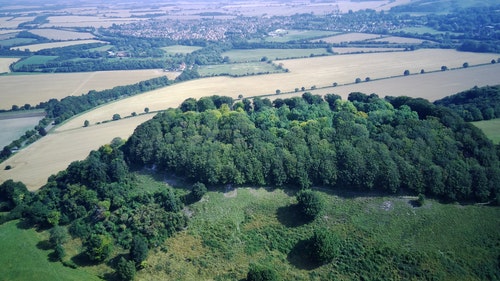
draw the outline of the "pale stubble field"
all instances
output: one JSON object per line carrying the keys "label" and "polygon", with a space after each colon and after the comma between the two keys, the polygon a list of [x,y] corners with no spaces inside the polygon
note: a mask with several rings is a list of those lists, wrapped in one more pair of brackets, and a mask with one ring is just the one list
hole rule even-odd
{"label": "pale stubble field", "polygon": [[[73,161],[85,158],[91,150],[111,141],[116,136],[127,138],[139,124],[153,116],[145,115],[99,125],[94,123],[112,119],[112,114],[119,113],[123,118],[133,112],[140,113],[147,107],[152,111],[161,110],[170,107],[176,107],[185,99],[191,97],[196,98],[213,95],[225,95],[235,98],[241,94],[245,97],[273,94],[277,88],[284,92],[293,92],[296,87],[309,87],[313,85],[318,87],[313,94],[338,93],[345,99],[350,92],[357,91],[368,93],[376,93],[381,96],[390,95],[403,95],[426,98],[432,100],[449,95],[476,86],[500,84],[499,70],[500,64],[492,64],[449,71],[401,76],[405,68],[414,73],[423,68],[427,71],[440,69],[441,65],[446,65],[450,68],[460,67],[466,61],[471,65],[488,62],[495,57],[491,54],[461,53],[449,50],[421,50],[414,52],[371,54],[338,56],[281,61],[291,72],[285,73],[237,78],[217,77],[185,82],[122,100],[103,106],[74,118],[56,129],[54,133],[42,139],[4,162],[2,166],[11,165],[12,169],[8,171],[0,170],[0,183],[9,178],[24,181],[31,190],[36,190],[46,181],[47,177],[63,169]],[[341,84],[353,82],[355,78],[369,76],[373,79],[396,75],[400,77],[326,88],[334,82]],[[302,91],[287,95],[273,95],[269,98],[302,95]],[[83,122],[89,119],[91,126],[83,129]]]}

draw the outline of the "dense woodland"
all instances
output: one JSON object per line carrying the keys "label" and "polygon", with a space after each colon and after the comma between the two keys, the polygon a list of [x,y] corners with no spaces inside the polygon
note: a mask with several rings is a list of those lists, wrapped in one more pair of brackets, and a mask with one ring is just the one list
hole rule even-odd
{"label": "dense woodland", "polygon": [[268,99],[242,100],[232,105],[233,110],[217,96],[198,100],[188,99],[181,105],[181,109],[170,109],[158,115],[152,120],[139,126],[124,147],[125,156],[128,162],[137,165],[153,165],[160,171],[168,172],[210,185],[260,185],[309,187],[316,186],[362,190],[378,190],[389,193],[406,192],[417,194],[422,193],[447,200],[469,200],[483,202],[496,198],[500,190],[499,152],[480,130],[466,122],[451,110],[433,105],[426,100],[401,97],[384,100],[375,95],[351,93],[347,102],[334,95],[326,95],[324,101],[321,97],[305,93],[302,98],[278,99],[271,103]]}
{"label": "dense woodland", "polygon": [[447,107],[451,109],[461,116],[466,121],[475,121],[488,120],[496,118],[500,118],[500,86],[488,86],[480,88],[476,87],[472,89],[458,93],[436,101],[433,104]]}

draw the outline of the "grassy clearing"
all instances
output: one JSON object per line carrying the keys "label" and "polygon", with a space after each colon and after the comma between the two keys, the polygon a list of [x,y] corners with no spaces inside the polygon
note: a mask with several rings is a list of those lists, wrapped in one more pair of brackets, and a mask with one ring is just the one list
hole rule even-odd
{"label": "grassy clearing", "polygon": [[[423,207],[414,208],[407,198],[397,197],[369,196],[349,193],[349,195],[321,193],[322,198],[328,202],[324,215],[313,222],[308,223],[302,220],[294,208],[295,200],[292,192],[259,188],[239,188],[225,193],[221,190],[209,192],[201,201],[189,206],[188,212],[193,215],[186,230],[167,240],[165,247],[149,257],[147,261],[149,266],[138,274],[138,280],[239,280],[245,277],[250,262],[265,264],[279,271],[283,280],[347,280],[367,274],[381,278],[394,275],[399,266],[407,266],[406,270],[427,270],[427,274],[443,280],[480,280],[473,272],[479,275],[481,270],[495,270],[500,238],[498,231],[500,208],[476,206],[443,205],[433,200],[427,200]],[[301,243],[309,238],[317,227],[327,227],[345,239],[343,247],[354,247],[360,256],[352,258],[353,253],[347,251],[333,263],[322,266],[313,266],[309,260],[303,258]],[[403,257],[411,257],[416,259],[408,263]],[[389,253],[393,260],[383,256]]]}
{"label": "grassy clearing", "polygon": [[263,62],[252,62],[248,63],[238,63],[232,64],[212,65],[202,66],[197,70],[201,76],[208,76],[229,75],[238,76],[259,74],[266,73],[271,73],[280,72],[274,65]]}
{"label": "grassy clearing", "polygon": [[223,53],[222,56],[228,56],[232,62],[237,62],[260,61],[264,56],[271,60],[287,59],[292,58],[300,58],[312,56],[325,55],[329,53],[323,48],[316,48],[314,49],[263,49],[241,50],[233,50]]}
{"label": "grassy clearing", "polygon": [[174,46],[171,46],[160,48],[166,52],[168,53],[166,54],[173,55],[178,53],[181,54],[188,54],[200,49],[202,48],[200,47],[195,46],[177,45],[172,45]]}
{"label": "grassy clearing", "polygon": [[485,133],[488,138],[492,140],[495,144],[500,144],[500,119],[498,118],[496,119],[488,120],[484,121],[472,122],[475,126],[479,128]]}
{"label": "grassy clearing", "polygon": [[344,42],[352,42],[363,41],[371,39],[380,38],[381,36],[382,35],[363,33],[349,33],[345,34],[342,34],[329,37],[320,39],[321,40],[328,43],[333,43],[338,44]]}
{"label": "grassy clearing", "polygon": [[0,226],[0,247],[2,250],[0,257],[0,279],[13,281],[32,280],[40,280],[38,281],[53,280],[101,280],[94,275],[81,269],[72,269],[64,266],[59,262],[50,262],[50,256],[53,251],[46,248],[48,236],[47,232],[38,232],[33,229],[22,229],[18,227],[19,221],[11,221]]}

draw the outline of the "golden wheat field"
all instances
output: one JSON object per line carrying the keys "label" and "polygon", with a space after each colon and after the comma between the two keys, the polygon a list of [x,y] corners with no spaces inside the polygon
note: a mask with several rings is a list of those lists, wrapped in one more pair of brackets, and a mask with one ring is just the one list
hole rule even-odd
{"label": "golden wheat field", "polygon": [[13,47],[10,49],[17,50],[23,50],[27,49],[31,51],[32,52],[36,52],[45,49],[64,47],[83,44],[98,43],[108,43],[100,40],[89,39],[87,40],[82,40],[66,41],[62,42],[46,43],[27,45]]}
{"label": "golden wheat field", "polygon": [[85,32],[68,31],[66,30],[52,29],[49,28],[45,29],[34,29],[29,31],[30,33],[53,40],[59,40],[63,41],[68,40],[75,40],[92,39],[96,37],[93,34]]}
{"label": "golden wheat field", "polygon": [[170,79],[174,79],[180,73],[174,72],[164,72],[158,69],[151,69],[147,70],[111,71],[74,73],[48,74],[5,76],[0,76],[0,109],[10,109],[12,105],[21,105],[28,104],[35,105],[48,100],[52,98],[61,99],[67,96],[85,94],[92,90],[102,90],[112,88],[116,86],[132,84],[149,79],[165,75]]}
{"label": "golden wheat field", "polygon": [[[121,120],[71,131],[60,134],[58,133],[50,134],[29,146],[2,163],[2,169],[0,173],[0,183],[8,179],[13,179],[24,182],[30,190],[35,190],[41,187],[46,181],[49,176],[65,169],[71,162],[84,159],[90,151],[98,148],[102,145],[111,142],[114,137],[128,138],[136,127],[140,124],[153,117],[153,114],[149,114]],[[12,169],[7,171],[3,169],[7,165],[11,165]]]}
{"label": "golden wheat field", "polygon": [[0,58],[0,73],[10,72],[9,66],[13,63],[19,60],[19,58]]}
{"label": "golden wheat field", "polygon": [[[39,188],[50,175],[64,168],[74,160],[83,159],[92,149],[108,142],[115,136],[127,137],[140,122],[138,118],[146,118],[147,115],[99,125],[95,124],[112,118],[113,114],[120,114],[122,118],[128,116],[133,112],[140,113],[147,107],[152,111],[175,107],[188,97],[198,98],[211,95],[225,95],[235,98],[241,94],[246,97],[273,94],[277,88],[284,92],[293,92],[296,87],[305,86],[308,90],[313,84],[319,88],[329,86],[334,82],[352,84],[312,91],[315,94],[333,93],[340,94],[345,99],[350,92],[357,91],[368,93],[376,93],[381,96],[390,95],[405,95],[426,98],[432,100],[452,94],[476,86],[500,84],[499,70],[500,64],[490,64],[462,69],[405,76],[401,76],[404,70],[408,68],[414,73],[424,67],[427,71],[439,69],[442,64],[446,64],[449,68],[461,66],[464,61],[468,61],[471,66],[478,63],[488,62],[494,57],[490,54],[461,53],[449,50],[423,50],[414,52],[368,54],[358,55],[346,55],[282,61],[291,72],[285,73],[235,78],[223,77],[216,77],[189,81],[114,102],[73,118],[58,128],[53,133],[7,160],[3,165],[10,165],[14,168],[9,171],[0,170],[0,182],[9,178],[23,181],[33,190]],[[355,77],[369,75],[373,78],[397,75],[400,77],[353,84]],[[91,126],[87,128],[82,127],[85,120],[89,120]],[[287,95],[273,95],[269,97],[287,97]],[[304,92],[300,91],[291,95],[300,95]]]}

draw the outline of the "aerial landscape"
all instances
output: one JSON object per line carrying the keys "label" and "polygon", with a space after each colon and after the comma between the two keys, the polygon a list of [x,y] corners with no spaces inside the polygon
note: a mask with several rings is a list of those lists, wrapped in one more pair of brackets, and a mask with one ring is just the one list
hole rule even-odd
{"label": "aerial landscape", "polygon": [[495,0],[299,0],[216,1],[210,0],[73,0],[0,0],[0,250],[0,280],[455,280],[500,280],[500,4]]}

